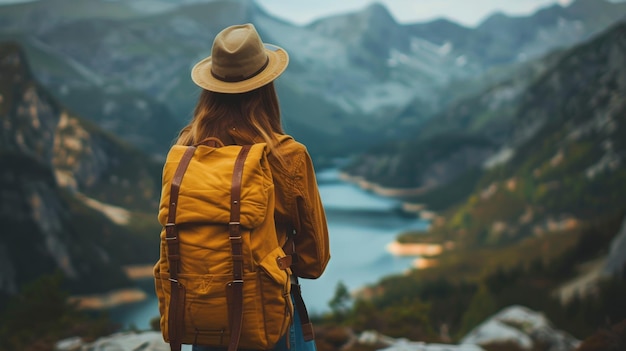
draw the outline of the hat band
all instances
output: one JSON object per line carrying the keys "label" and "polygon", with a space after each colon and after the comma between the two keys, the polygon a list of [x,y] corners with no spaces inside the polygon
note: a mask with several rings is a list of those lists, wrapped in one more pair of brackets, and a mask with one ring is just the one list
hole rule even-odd
{"label": "hat band", "polygon": [[211,68],[211,73],[213,77],[221,81],[226,82],[239,82],[252,78],[257,75],[261,73],[268,65],[269,63],[269,56],[267,56],[266,59],[265,63],[261,66],[261,68],[249,75],[245,76],[246,75],[232,76],[221,76],[217,74]]}

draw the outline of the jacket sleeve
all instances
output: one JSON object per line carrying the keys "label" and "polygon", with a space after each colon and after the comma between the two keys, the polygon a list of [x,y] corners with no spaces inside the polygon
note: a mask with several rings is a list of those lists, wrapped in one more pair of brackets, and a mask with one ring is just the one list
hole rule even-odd
{"label": "jacket sleeve", "polygon": [[295,233],[293,237],[297,259],[292,268],[296,275],[303,278],[316,279],[322,275],[330,258],[329,237],[326,218],[318,188],[312,161],[309,154],[305,150],[300,160],[295,176],[296,189],[293,214],[294,215]]}

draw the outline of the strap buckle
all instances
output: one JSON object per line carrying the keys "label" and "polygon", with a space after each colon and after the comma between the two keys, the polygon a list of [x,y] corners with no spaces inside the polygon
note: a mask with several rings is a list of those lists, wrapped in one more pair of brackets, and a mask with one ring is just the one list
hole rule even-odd
{"label": "strap buckle", "polygon": [[288,256],[281,257],[277,257],[276,260],[277,263],[279,268],[282,270],[284,270],[288,268],[292,265],[292,256],[290,255],[286,255]]}

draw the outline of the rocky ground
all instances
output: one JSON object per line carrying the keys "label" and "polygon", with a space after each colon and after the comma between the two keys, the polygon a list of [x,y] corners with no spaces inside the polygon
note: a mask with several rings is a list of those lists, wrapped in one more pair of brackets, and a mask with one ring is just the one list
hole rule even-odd
{"label": "rocky ground", "polygon": [[[343,350],[360,349],[392,351],[482,351],[496,348],[510,350],[528,350],[573,351],[579,346],[580,341],[566,333],[555,328],[551,323],[542,313],[531,310],[523,306],[511,306],[502,310],[479,325],[461,340],[460,344],[444,344],[426,343],[412,340],[391,338],[374,331],[365,331],[359,334],[346,333],[346,338],[337,349]],[[59,341],[56,345],[55,351],[169,351],[169,345],[163,342],[160,332],[150,331],[122,332],[98,339],[92,342],[85,342],[79,338],[71,338]],[[318,339],[324,339],[324,333],[320,333]],[[182,349],[191,350],[188,346]]]}

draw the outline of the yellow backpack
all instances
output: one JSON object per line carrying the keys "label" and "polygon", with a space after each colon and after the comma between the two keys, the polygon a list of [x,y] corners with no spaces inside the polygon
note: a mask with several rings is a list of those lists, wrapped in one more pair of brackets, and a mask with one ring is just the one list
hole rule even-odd
{"label": "yellow backpack", "polygon": [[291,256],[284,253],[278,241],[274,221],[274,186],[266,154],[266,145],[262,143],[246,146],[224,145],[215,138],[203,145],[193,146],[173,146],[168,154],[163,171],[163,185],[158,218],[163,227],[161,234],[160,258],[154,269],[155,286],[159,304],[161,329],[165,341],[170,343],[171,350],[181,350],[181,344],[193,344],[227,348],[232,351],[238,348],[262,350],[271,349],[286,332],[293,317],[293,307],[290,295]]}

